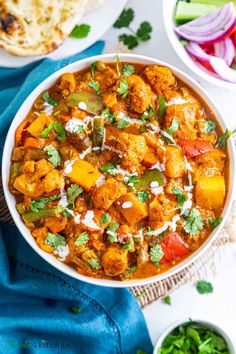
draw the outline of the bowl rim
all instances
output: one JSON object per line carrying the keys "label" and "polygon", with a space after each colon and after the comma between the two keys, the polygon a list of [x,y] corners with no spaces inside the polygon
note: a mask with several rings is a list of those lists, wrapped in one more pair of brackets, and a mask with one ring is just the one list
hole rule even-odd
{"label": "bowl rim", "polygon": [[[186,51],[183,46],[180,42],[178,37],[174,31],[174,25],[175,23],[173,17],[176,4],[176,0],[167,0],[169,1],[162,0],[162,10],[164,26],[166,31],[167,36],[172,47],[176,53],[183,63],[199,77],[212,84],[228,89],[236,89],[236,83],[232,83],[216,77],[208,73],[204,68],[205,67],[198,66],[195,62]],[[171,9],[173,5],[173,10]]]}
{"label": "bowl rim", "polygon": [[[229,213],[233,200],[233,193],[235,184],[234,179],[230,177],[229,184],[229,188],[225,205],[222,215],[223,219],[222,223],[212,233],[205,241],[197,251],[168,271],[150,278],[140,279],[125,281],[118,281],[107,279],[99,279],[90,277],[80,274],[73,269],[49,254],[39,248],[30,232],[26,227],[20,217],[15,207],[15,199],[8,189],[8,185],[10,162],[9,156],[11,156],[12,150],[14,145],[15,129],[25,117],[31,108],[34,101],[39,94],[44,90],[52,86],[62,73],[67,72],[75,72],[89,66],[93,62],[97,60],[102,60],[106,62],[115,62],[117,54],[121,61],[160,65],[169,67],[173,72],[178,77],[195,90],[202,99],[207,102],[209,106],[213,111],[222,128],[226,130],[226,123],[220,111],[217,106],[204,89],[194,80],[188,75],[171,65],[157,59],[146,56],[133,54],[115,53],[110,54],[104,54],[91,57],[75,62],[64,67],[54,73],[40,83],[23,102],[11,123],[4,145],[2,163],[2,181],[5,198],[12,217],[19,231],[28,243],[41,257],[55,268],[72,277],[78,280],[84,281],[91,284],[119,288],[123,288],[146,285],[152,283],[165,279],[179,272],[194,262],[209,246],[216,238],[223,227]],[[229,139],[228,148],[230,159],[229,169],[230,176],[235,175],[236,168],[235,159],[235,153],[232,139]]]}
{"label": "bowl rim", "polygon": [[[229,349],[230,354],[235,354],[234,344],[232,340],[229,335],[225,332],[225,330],[216,323],[208,320],[196,318],[193,318],[192,321],[197,323],[203,326],[204,327],[211,329],[217,333],[224,338]],[[181,325],[185,325],[189,323],[190,322],[188,319],[184,318],[184,319],[177,320],[168,325],[161,333],[158,337],[158,338],[154,346],[153,353],[153,354],[157,354],[159,349],[163,342],[166,337],[176,328]]]}

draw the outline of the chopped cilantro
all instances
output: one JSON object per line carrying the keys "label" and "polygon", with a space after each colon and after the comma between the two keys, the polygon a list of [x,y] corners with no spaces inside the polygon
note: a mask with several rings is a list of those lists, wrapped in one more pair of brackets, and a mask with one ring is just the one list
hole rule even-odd
{"label": "chopped cilantro", "polygon": [[216,121],[212,120],[208,120],[205,122],[204,131],[207,135],[208,134],[213,131],[217,128],[217,124]]}
{"label": "chopped cilantro", "polygon": [[80,307],[74,306],[70,308],[70,311],[75,314],[78,314],[82,312],[82,308]]}
{"label": "chopped cilantro", "polygon": [[116,21],[113,26],[114,28],[118,28],[129,27],[130,23],[133,21],[134,17],[134,10],[130,8],[126,9],[124,9],[117,20]]}
{"label": "chopped cilantro", "polygon": [[39,137],[44,139],[47,138],[52,129],[54,129],[56,131],[58,140],[63,141],[65,141],[66,137],[66,132],[64,127],[59,122],[55,121],[55,122],[50,123],[42,132],[39,136]]}
{"label": "chopped cilantro", "polygon": [[211,226],[212,230],[213,230],[218,227],[221,223],[223,219],[224,218],[221,217],[217,218],[214,219],[210,218],[208,220]]}
{"label": "chopped cilantro", "polygon": [[123,64],[122,66],[123,76],[129,76],[135,73],[135,67],[131,64]]}
{"label": "chopped cilantro", "polygon": [[116,119],[114,112],[110,112],[109,108],[107,108],[102,112],[102,116],[106,117],[111,123],[115,123]]}
{"label": "chopped cilantro", "polygon": [[166,304],[171,305],[171,297],[168,295],[164,297],[163,302]]}
{"label": "chopped cilantro", "polygon": [[186,211],[184,215],[185,220],[184,221],[183,223],[185,232],[191,235],[192,236],[198,236],[200,232],[204,227],[204,222],[199,211],[196,209],[194,208],[190,211]]}
{"label": "chopped cilantro", "polygon": [[57,106],[57,102],[51,97],[48,91],[45,91],[42,97],[44,101],[53,106]]}
{"label": "chopped cilantro", "polygon": [[116,68],[118,76],[121,77],[122,75],[120,71],[120,60],[118,54],[116,54]]}
{"label": "chopped cilantro", "polygon": [[111,221],[108,226],[106,231],[108,236],[107,237],[108,241],[111,242],[118,242],[117,235],[117,231],[119,227],[119,224],[114,221]]}
{"label": "chopped cilantro", "polygon": [[96,94],[100,94],[101,93],[100,88],[100,83],[97,81],[94,80],[87,83],[87,85],[91,88],[93,88],[96,93]]}
{"label": "chopped cilantro", "polygon": [[90,31],[91,26],[88,24],[79,24],[81,25],[76,25],[72,31],[69,36],[70,37],[78,39],[82,39],[87,37]]}
{"label": "chopped cilantro", "polygon": [[170,127],[165,130],[168,134],[172,136],[178,129],[179,127],[179,122],[177,118],[173,118],[172,122]]}
{"label": "chopped cilantro", "polygon": [[157,268],[159,267],[159,263],[162,258],[163,258],[164,254],[160,245],[157,244],[152,247],[151,246],[150,255],[150,260],[154,263]]}
{"label": "chopped cilantro", "polygon": [[115,168],[116,170],[116,166],[111,162],[108,162],[108,163],[101,166],[100,169],[102,172],[106,172],[112,175],[115,175],[116,173]]}
{"label": "chopped cilantro", "polygon": [[60,196],[59,194],[55,194],[55,195],[49,197],[45,197],[38,200],[32,200],[29,206],[30,206],[31,211],[36,212],[38,212],[38,210],[44,209],[46,205],[50,202],[60,198]]}
{"label": "chopped cilantro", "polygon": [[110,219],[110,218],[109,214],[105,213],[102,215],[101,222],[101,224],[106,224]]}
{"label": "chopped cilantro", "polygon": [[202,294],[212,293],[213,291],[213,287],[211,283],[203,280],[201,280],[196,283],[196,288],[199,293]]}
{"label": "chopped cilantro", "polygon": [[142,202],[143,202],[147,201],[149,197],[149,193],[146,191],[141,191],[136,195],[138,195],[138,199]]}
{"label": "chopped cilantro", "polygon": [[134,183],[139,183],[140,181],[140,179],[136,176],[130,176],[126,182],[125,180],[125,184],[127,184],[127,185],[131,183],[136,184]]}
{"label": "chopped cilantro", "polygon": [[128,47],[128,49],[132,50],[133,49],[138,46],[139,42],[137,37],[133,35],[123,34],[119,36],[119,41],[121,42]]}
{"label": "chopped cilantro", "polygon": [[129,242],[127,244],[123,245],[123,248],[127,251],[132,250],[134,245],[134,241],[132,237]]}
{"label": "chopped cilantro", "polygon": [[83,193],[83,189],[79,186],[75,184],[71,184],[69,188],[67,189],[68,201],[69,204],[72,205],[72,209],[74,209],[74,202],[77,197],[82,193]]}
{"label": "chopped cilantro", "polygon": [[148,123],[145,121],[149,120],[155,116],[155,109],[154,111],[153,107],[150,107],[147,112],[144,112],[140,117],[140,118],[143,122],[144,124]]}
{"label": "chopped cilantro", "polygon": [[162,117],[163,116],[166,109],[166,105],[164,96],[159,96],[158,99],[158,111],[157,115],[160,117]]}
{"label": "chopped cilantro", "polygon": [[95,77],[96,63],[94,62],[90,65],[90,69],[91,73],[93,79],[95,79]]}
{"label": "chopped cilantro", "polygon": [[184,202],[185,202],[187,197],[186,194],[183,194],[183,190],[181,188],[177,187],[173,187],[172,189],[173,195],[174,193],[177,197],[178,201],[178,206],[181,207],[183,206]]}
{"label": "chopped cilantro", "polygon": [[221,136],[218,138],[217,143],[222,149],[226,149],[227,147],[227,142],[229,138],[230,138],[233,133],[233,132],[228,130],[227,128],[225,132],[222,136]]}
{"label": "chopped cilantro", "polygon": [[83,232],[76,238],[75,242],[75,246],[82,246],[86,244],[89,240],[89,236],[87,232]]}
{"label": "chopped cilantro", "polygon": [[124,118],[120,119],[119,120],[116,124],[116,127],[120,129],[123,129],[129,125],[129,122]]}
{"label": "chopped cilantro", "polygon": [[146,236],[153,236],[155,231],[154,230],[153,228],[148,227],[147,231],[146,232]]}
{"label": "chopped cilantro", "polygon": [[149,40],[151,37],[150,33],[152,32],[152,28],[151,24],[147,21],[145,21],[141,23],[136,33],[137,36],[140,40],[145,41]]}
{"label": "chopped cilantro", "polygon": [[92,259],[92,258],[88,260],[88,262],[92,268],[97,270],[102,268],[102,267],[98,259]]}
{"label": "chopped cilantro", "polygon": [[57,234],[47,233],[47,236],[45,240],[45,244],[52,246],[53,248],[57,250],[59,246],[66,246],[67,244],[67,243],[64,237],[60,235]]}
{"label": "chopped cilantro", "polygon": [[128,83],[126,79],[124,78],[122,79],[121,79],[119,88],[117,89],[117,93],[121,95],[124,100],[127,97],[128,93]]}
{"label": "chopped cilantro", "polygon": [[51,157],[47,160],[50,161],[55,167],[59,167],[61,163],[61,158],[59,153],[57,149],[51,144],[47,146],[43,149],[43,150],[47,152],[47,154]]}
{"label": "chopped cilantro", "polygon": [[137,266],[135,265],[130,265],[132,266],[128,266],[125,271],[121,274],[120,273],[120,277],[122,281],[128,278],[131,278],[134,273],[136,272],[137,268]]}

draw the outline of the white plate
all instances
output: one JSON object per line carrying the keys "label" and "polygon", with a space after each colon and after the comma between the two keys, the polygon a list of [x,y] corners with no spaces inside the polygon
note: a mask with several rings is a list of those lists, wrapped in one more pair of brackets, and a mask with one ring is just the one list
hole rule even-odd
{"label": "white plate", "polygon": [[0,66],[7,67],[19,67],[44,58],[47,57],[55,60],[64,58],[73,55],[82,51],[89,47],[99,39],[113,24],[122,11],[126,4],[128,0],[106,0],[103,6],[82,17],[79,23],[85,23],[91,25],[89,36],[83,39],[79,39],[67,38],[64,42],[58,49],[51,53],[43,56],[23,57],[14,56],[1,49],[0,50]]}

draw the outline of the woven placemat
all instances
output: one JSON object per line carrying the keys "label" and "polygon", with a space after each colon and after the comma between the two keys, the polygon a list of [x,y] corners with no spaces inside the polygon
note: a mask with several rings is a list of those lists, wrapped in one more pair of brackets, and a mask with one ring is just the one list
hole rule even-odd
{"label": "woven placemat", "polygon": [[[227,246],[236,241],[236,201],[235,201],[225,226],[218,237],[202,256],[197,259],[193,264],[172,276],[164,280],[147,285],[130,288],[130,290],[140,303],[143,308],[150,304],[156,300],[164,297],[172,291],[185,284],[191,281],[195,281],[201,279],[206,278],[210,275],[215,274],[216,270],[216,266],[220,261],[221,256]],[[3,192],[0,179],[0,204],[1,208],[0,213],[0,220],[1,220],[7,223],[14,224],[7,206]]]}

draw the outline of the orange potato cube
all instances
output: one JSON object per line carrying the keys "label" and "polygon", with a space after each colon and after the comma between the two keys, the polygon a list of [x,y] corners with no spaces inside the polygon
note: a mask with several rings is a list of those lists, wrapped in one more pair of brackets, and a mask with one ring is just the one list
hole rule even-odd
{"label": "orange potato cube", "polygon": [[134,225],[144,218],[148,216],[148,210],[146,204],[145,204],[140,201],[139,200],[134,193],[130,192],[120,198],[119,199],[117,203],[117,207],[120,212],[131,225]]}
{"label": "orange potato cube", "polygon": [[179,147],[175,146],[166,146],[166,151],[165,155],[166,163],[166,168],[164,172],[164,173],[167,177],[174,178],[179,178],[183,176],[185,174],[186,166],[183,155],[182,151]]}
{"label": "orange potato cube", "polygon": [[50,122],[51,120],[45,113],[41,113],[30,125],[27,129],[28,132],[35,137],[38,137],[39,135]]}
{"label": "orange potato cube", "polygon": [[197,204],[205,209],[209,208],[214,210],[217,211],[223,207],[226,192],[225,181],[223,176],[202,176],[198,178],[195,190],[195,197]]}
{"label": "orange potato cube", "polygon": [[158,160],[157,153],[156,155],[156,150],[152,148],[149,147],[147,153],[146,153],[142,162],[142,164],[148,168],[149,168],[156,164]]}

